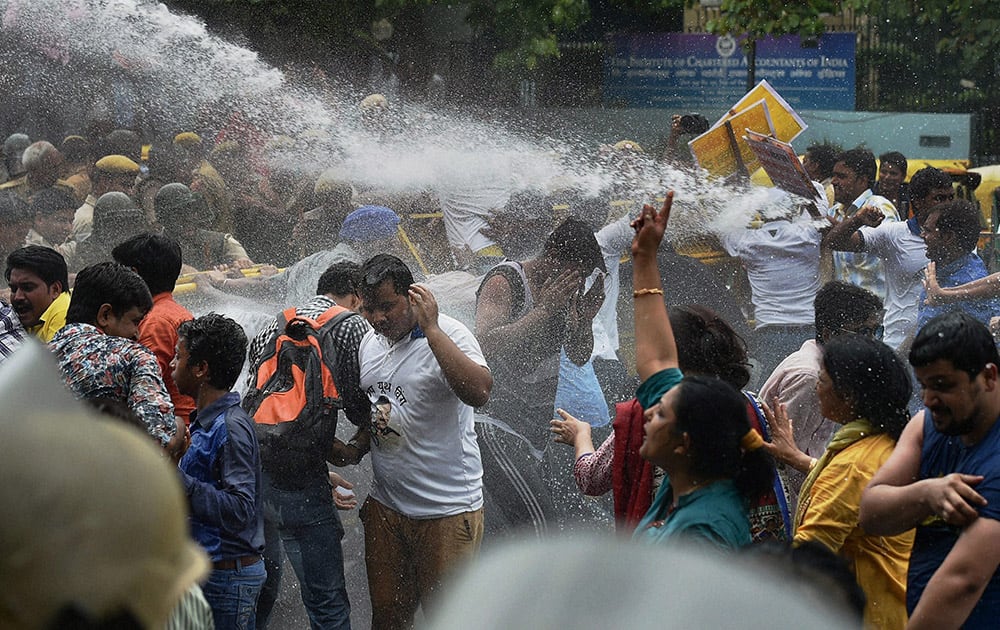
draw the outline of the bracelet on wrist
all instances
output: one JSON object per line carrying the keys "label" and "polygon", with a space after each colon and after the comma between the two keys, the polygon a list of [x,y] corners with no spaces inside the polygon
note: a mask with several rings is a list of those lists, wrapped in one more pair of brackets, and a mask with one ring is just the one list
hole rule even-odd
{"label": "bracelet on wrist", "polygon": [[643,289],[638,289],[633,291],[633,297],[636,298],[646,295],[664,295],[664,291],[659,288],[645,288]]}

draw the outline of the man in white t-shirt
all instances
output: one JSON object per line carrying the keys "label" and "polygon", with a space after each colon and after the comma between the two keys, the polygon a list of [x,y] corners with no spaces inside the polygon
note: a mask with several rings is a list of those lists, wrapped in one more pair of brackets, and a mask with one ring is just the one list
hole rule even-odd
{"label": "man in white t-shirt", "polygon": [[473,408],[487,403],[493,380],[476,338],[462,323],[438,312],[436,300],[426,287],[414,284],[411,272],[400,259],[381,253],[364,263],[361,274],[362,313],[374,328],[365,335],[359,347],[360,385],[372,403],[371,450],[374,483],[360,514],[365,530],[366,567],[375,628],[409,628],[418,606],[426,603],[456,564],[475,555],[481,545],[483,530],[482,464],[473,423]]}
{"label": "man in white t-shirt", "polygon": [[754,358],[758,363],[758,374],[761,379],[770,374],[781,360],[799,348],[803,342],[815,336],[813,301],[819,288],[820,244],[822,236],[815,222],[810,220],[802,212],[801,216],[766,221],[757,229],[750,228],[721,235],[721,243],[729,255],[740,259],[746,271],[751,290],[751,301],[754,307],[756,348],[752,348]]}
{"label": "man in white t-shirt", "polygon": [[825,243],[835,250],[869,253],[880,258],[884,263],[887,291],[884,342],[892,348],[899,349],[908,336],[915,333],[919,303],[922,287],[923,272],[929,261],[924,240],[920,235],[922,222],[931,207],[953,199],[955,194],[951,179],[947,174],[933,167],[927,167],[915,173],[909,185],[910,203],[915,216],[903,222],[883,222],[882,213],[877,209],[864,208],[832,229],[827,236]]}

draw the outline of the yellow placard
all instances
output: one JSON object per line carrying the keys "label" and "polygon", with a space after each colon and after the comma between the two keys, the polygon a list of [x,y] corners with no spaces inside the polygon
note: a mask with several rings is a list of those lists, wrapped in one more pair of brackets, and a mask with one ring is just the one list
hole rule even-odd
{"label": "yellow placard", "polygon": [[689,146],[699,166],[713,175],[723,177],[739,172],[739,163],[733,148],[733,141],[748,174],[757,170],[760,166],[758,159],[743,139],[747,129],[766,135],[775,133],[766,101],[762,100],[727,119],[732,131],[732,136],[726,124],[718,125],[689,142]]}
{"label": "yellow placard", "polygon": [[[713,127],[719,127],[742,112],[753,107],[762,100],[767,104],[773,126],[773,137],[789,144],[808,127],[803,120],[766,80],[762,80],[733,106]],[[742,134],[742,127],[738,129]]]}

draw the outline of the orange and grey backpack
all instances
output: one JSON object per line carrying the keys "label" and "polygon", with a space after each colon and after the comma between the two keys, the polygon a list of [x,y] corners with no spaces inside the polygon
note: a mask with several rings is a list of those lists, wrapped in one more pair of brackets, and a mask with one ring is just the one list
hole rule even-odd
{"label": "orange and grey backpack", "polygon": [[334,340],[337,325],[355,313],[339,306],[333,306],[315,319],[299,316],[294,308],[286,309],[278,318],[278,331],[265,348],[257,372],[254,388],[247,393],[243,402],[244,410],[254,419],[262,460],[284,452],[329,448],[336,430],[336,415],[342,404],[335,380],[337,350]]}

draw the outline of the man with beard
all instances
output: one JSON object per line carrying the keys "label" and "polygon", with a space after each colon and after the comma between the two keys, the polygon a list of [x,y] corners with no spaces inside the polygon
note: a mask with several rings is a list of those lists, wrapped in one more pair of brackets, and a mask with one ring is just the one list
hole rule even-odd
{"label": "man with beard", "polygon": [[994,544],[1000,534],[1000,383],[998,376],[999,355],[990,332],[972,316],[960,310],[935,317],[918,333],[908,357],[921,386],[925,409],[909,422],[888,462],[877,472],[862,497],[859,522],[870,535],[894,535],[916,527],[916,537],[910,559],[907,590],[908,628],[994,628],[1000,611],[1000,546]]}
{"label": "man with beard", "polygon": [[[975,251],[980,231],[981,216],[977,208],[967,200],[955,200],[934,207],[928,211],[927,216],[921,227],[921,235],[926,245],[926,257],[936,265],[936,281],[942,287],[953,287],[984,278],[988,274],[985,264]],[[992,317],[1000,313],[1000,299],[994,296],[971,298],[947,304],[928,305],[926,288],[920,298],[917,322],[918,330],[934,317],[948,311],[961,310],[967,312],[983,323],[988,325]]]}

